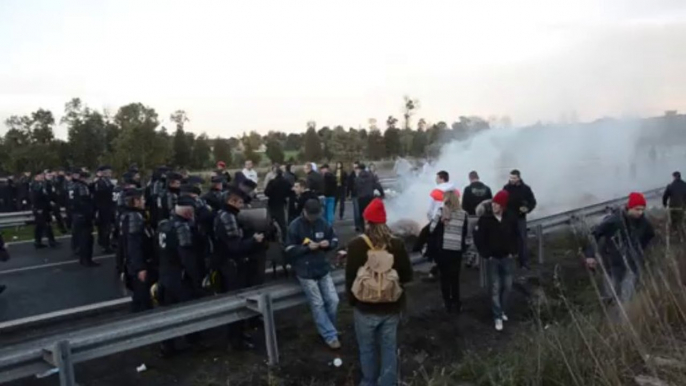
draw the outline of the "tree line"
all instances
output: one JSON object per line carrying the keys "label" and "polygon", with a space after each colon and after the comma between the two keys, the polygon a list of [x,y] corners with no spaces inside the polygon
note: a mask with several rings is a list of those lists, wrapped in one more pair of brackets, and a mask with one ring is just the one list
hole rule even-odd
{"label": "tree line", "polygon": [[464,116],[450,125],[442,121],[431,125],[420,118],[412,128],[411,119],[418,107],[418,101],[405,98],[402,128],[395,117],[389,116],[382,131],[375,120],[370,120],[367,128],[351,128],[323,126],[318,128],[316,122],[308,122],[304,133],[286,133],[270,130],[265,136],[253,131],[240,137],[222,138],[210,138],[204,133],[197,135],[184,129],[189,118],[183,110],[175,111],[170,117],[173,127],[161,126],[159,114],[153,108],[140,103],[133,103],[120,107],[114,115],[88,107],[77,97],[65,104],[64,113],[59,124],[66,126],[68,134],[67,141],[55,138],[54,129],[58,123],[50,110],[40,109],[25,116],[11,116],[4,122],[8,130],[0,140],[0,171],[13,174],[59,167],[86,167],[92,169],[101,164],[109,164],[116,170],[125,170],[134,162],[144,171],[162,164],[196,170],[212,168],[218,161],[223,161],[228,165],[240,167],[247,158],[258,164],[263,161],[280,163],[310,161],[350,162],[357,159],[378,160],[399,157],[427,157],[437,153],[441,144],[454,139],[465,139],[472,133],[491,128],[493,121],[474,116]]}

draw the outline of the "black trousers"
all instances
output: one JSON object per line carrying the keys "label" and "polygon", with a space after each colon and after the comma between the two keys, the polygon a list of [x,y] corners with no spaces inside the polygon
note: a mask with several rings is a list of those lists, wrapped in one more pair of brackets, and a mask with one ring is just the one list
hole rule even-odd
{"label": "black trousers", "polygon": [[65,222],[61,214],[61,208],[58,204],[53,206],[53,210],[52,212],[54,216],[56,224],[61,233],[63,234],[67,233],[67,229],[65,225]]}
{"label": "black trousers", "polygon": [[93,230],[93,225],[91,220],[81,215],[75,215],[73,218],[72,247],[75,247],[79,260],[82,264],[92,262],[93,258],[93,245],[94,239],[92,234]]}
{"label": "black trousers", "polygon": [[680,233],[684,232],[684,209],[680,208],[670,208],[671,224],[671,231]]}
{"label": "black trousers", "polygon": [[97,225],[98,235],[98,244],[101,248],[106,249],[111,248],[111,243],[110,239],[112,231],[114,220],[114,212],[106,211],[100,211]]}
{"label": "black trousers", "polygon": [[274,219],[280,228],[282,234],[282,238],[281,242],[285,242],[287,231],[286,215],[285,210],[286,209],[284,205],[278,206],[274,205],[269,207],[269,213],[272,219]]}
{"label": "black trousers", "polygon": [[146,279],[144,282],[140,281],[137,275],[129,275],[129,286],[132,293],[132,299],[131,308],[133,313],[146,311],[153,308],[153,302],[150,293],[150,289],[153,283],[157,281],[156,273],[149,270],[147,272]]}
{"label": "black trousers", "polygon": [[[246,260],[239,261],[235,259],[230,259],[219,268],[219,272],[221,276],[221,288],[220,292],[224,293],[237,290],[248,287],[248,283],[249,269]],[[243,335],[247,325],[246,321],[238,321],[227,325],[227,335],[229,344],[235,349],[241,349],[244,345],[244,339]]]}
{"label": "black trousers", "polygon": [[[178,272],[166,273],[160,273],[160,281],[159,279],[161,293],[160,304],[163,306],[169,306],[180,303],[189,301],[194,299],[194,291],[192,286],[188,281],[183,281],[180,269]],[[163,354],[172,354],[176,349],[176,348],[173,338],[162,342],[160,347]],[[194,335],[188,336],[185,338],[190,341],[197,339],[198,335]],[[140,292],[142,297],[142,289],[139,289]]]}
{"label": "black trousers", "polygon": [[339,218],[342,220],[344,216],[345,209],[346,191],[345,187],[338,187],[336,197],[335,205],[338,207],[339,211]]}
{"label": "black trousers", "polygon": [[34,232],[34,240],[37,245],[42,243],[42,238],[46,236],[50,244],[55,243],[54,233],[51,224],[51,219],[49,210],[34,210],[35,225]]}
{"label": "black trousers", "polygon": [[362,197],[358,197],[358,203],[360,215],[361,217],[366,208],[374,198],[373,196],[366,196]]}
{"label": "black trousers", "polygon": [[444,251],[444,250],[437,253],[440,255],[435,258],[438,267],[441,290],[444,302],[448,308],[449,307],[459,309],[461,305],[460,290],[460,277],[462,261],[462,253],[455,251]]}

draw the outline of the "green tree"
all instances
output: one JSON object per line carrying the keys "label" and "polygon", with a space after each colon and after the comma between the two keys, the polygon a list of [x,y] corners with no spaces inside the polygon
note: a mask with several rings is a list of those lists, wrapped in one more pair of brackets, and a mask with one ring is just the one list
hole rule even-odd
{"label": "green tree", "polygon": [[412,141],[412,145],[411,149],[410,154],[415,157],[424,157],[426,154],[426,148],[428,144],[428,140],[427,135],[423,128],[419,128],[414,134]]}
{"label": "green tree", "polygon": [[379,130],[371,130],[368,135],[367,140],[367,155],[369,159],[374,160],[378,160],[382,159],[386,157],[386,148],[383,137]]}
{"label": "green tree", "polygon": [[173,151],[173,162],[174,166],[179,167],[187,167],[190,165],[192,152],[192,147],[193,143],[188,139],[190,139],[187,134],[182,127],[177,127],[172,141]]}
{"label": "green tree", "polygon": [[410,118],[416,111],[419,107],[419,101],[415,99],[412,99],[408,96],[404,96],[403,116],[405,121],[404,126],[405,129],[410,129]]}
{"label": "green tree", "polygon": [[211,151],[210,142],[206,134],[203,133],[194,140],[191,158],[190,166],[195,170],[202,170],[210,166],[210,155]]}
{"label": "green tree", "polygon": [[397,119],[390,115],[387,120],[387,128],[384,134],[384,142],[386,151],[384,155],[395,158],[399,155],[401,151],[400,134],[400,130],[396,128]]}
{"label": "green tree", "polygon": [[315,130],[314,126],[309,126],[305,134],[304,143],[304,150],[303,155],[307,161],[317,162],[321,160],[323,156],[323,151],[321,141],[319,136]]}
{"label": "green tree", "polygon": [[332,160],[347,163],[357,160],[362,156],[364,147],[363,142],[357,133],[353,129],[347,132],[340,125],[333,130],[330,147],[333,155]]}
{"label": "green tree", "polygon": [[217,137],[214,142],[213,152],[215,164],[220,161],[226,162],[226,165],[232,165],[232,154],[230,145],[228,140],[218,137]]}
{"label": "green tree", "polygon": [[54,138],[53,127],[55,123],[54,117],[51,111],[42,109],[39,109],[31,114],[31,134],[33,142],[40,144],[49,144]]}
{"label": "green tree", "polygon": [[277,163],[282,164],[285,160],[285,156],[283,148],[280,141],[276,137],[272,137],[267,141],[266,148],[266,155],[273,163]]}
{"label": "green tree", "polygon": [[302,134],[290,133],[287,137],[285,142],[284,149],[288,151],[297,151],[301,149],[303,145],[303,136]]}
{"label": "green tree", "polygon": [[260,154],[255,152],[254,143],[254,139],[252,142],[249,136],[244,136],[242,140],[244,149],[243,156],[244,160],[252,160],[255,165],[259,165],[261,158]]}
{"label": "green tree", "polygon": [[156,131],[159,124],[158,115],[155,110],[140,103],[131,103],[120,108],[114,118],[114,122],[120,129],[120,133],[116,139],[112,159],[113,166],[122,171],[132,163],[136,163],[142,170],[148,170],[170,161],[172,151],[169,136],[164,129],[160,132]]}

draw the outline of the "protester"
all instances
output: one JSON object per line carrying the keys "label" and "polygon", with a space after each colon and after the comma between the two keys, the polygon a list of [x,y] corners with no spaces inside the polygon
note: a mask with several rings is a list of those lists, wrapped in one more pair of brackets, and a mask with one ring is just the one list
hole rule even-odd
{"label": "protester", "polygon": [[296,175],[292,171],[292,165],[290,163],[285,165],[281,165],[281,170],[283,171],[283,175],[284,179],[288,182],[291,189],[288,196],[287,213],[288,214],[287,221],[288,224],[298,216],[295,206],[296,202],[296,196],[292,189],[297,179]]}
{"label": "protester", "polygon": [[279,166],[278,163],[273,163],[269,171],[265,176],[263,183],[263,190],[265,190],[269,182],[276,177],[277,170],[279,170]]}
{"label": "protester", "polygon": [[495,328],[498,332],[503,330],[503,322],[509,321],[505,312],[507,308],[509,295],[511,291],[513,282],[514,263],[513,256],[517,252],[518,234],[516,214],[505,210],[508,205],[509,195],[508,191],[502,190],[496,194],[488,206],[484,207],[485,213],[479,219],[475,231],[475,243],[482,258],[487,259],[488,274],[491,291],[492,310],[495,323]]}
{"label": "protester", "polygon": [[508,205],[506,210],[510,212],[518,217],[518,229],[519,235],[518,239],[519,251],[518,250],[520,268],[530,269],[529,257],[529,253],[527,245],[528,234],[527,225],[527,215],[535,209],[537,202],[532,190],[521,178],[521,172],[515,169],[510,172],[509,182],[504,188],[509,194],[509,198]]}
{"label": "protester", "polygon": [[307,184],[310,190],[314,192],[318,196],[323,197],[324,192],[324,181],[322,175],[314,169],[314,164],[310,162],[306,162],[304,166],[304,172],[305,170]]}
{"label": "protester", "polygon": [[468,176],[470,183],[464,190],[462,204],[462,208],[468,213],[468,234],[467,238],[468,250],[464,252],[467,258],[466,267],[479,267],[478,251],[476,251],[473,241],[473,231],[479,218],[476,215],[476,207],[484,201],[492,199],[492,192],[490,188],[479,180],[479,174],[475,171],[471,171]]}
{"label": "protester", "polygon": [[640,193],[633,193],[629,194],[629,198],[625,207],[606,217],[592,232],[592,242],[586,247],[586,264],[589,269],[596,269],[601,264],[605,282],[603,297],[607,300],[618,300],[623,303],[632,299],[644,268],[645,262],[645,250],[655,235],[654,228],[644,214],[647,204],[645,197]]}
{"label": "protester", "polygon": [[325,197],[325,202],[324,211],[325,219],[328,223],[332,225],[334,221],[335,215],[335,209],[337,190],[337,184],[336,177],[330,170],[328,164],[324,164],[320,169],[323,176],[324,186],[323,193]]}
{"label": "protester", "polygon": [[231,182],[231,175],[229,172],[226,168],[226,163],[223,161],[218,161],[216,167],[217,165],[217,171],[219,176],[223,177],[224,181],[224,184],[227,184]]}
{"label": "protester", "polygon": [[467,239],[468,225],[466,212],[461,209],[460,200],[454,190],[449,190],[444,193],[444,204],[436,213],[429,226],[430,231],[427,254],[438,266],[442,293],[445,307],[447,312],[461,312],[460,286],[460,274],[463,253],[467,248]]}
{"label": "protester", "polygon": [[[339,209],[339,219],[343,220],[345,209],[345,204],[347,193],[348,174],[346,172],[341,162],[336,163],[336,168],[334,172],[336,183],[336,193],[335,204]],[[335,207],[334,210],[335,213]]]}
{"label": "protester", "polygon": [[258,182],[258,176],[257,172],[253,168],[253,160],[246,160],[244,164],[244,168],[240,171],[236,173],[235,181],[238,186],[243,180],[247,179],[253,181],[256,185]]}
{"label": "protester", "polygon": [[359,161],[353,164],[353,172],[349,175],[347,183],[347,196],[350,197],[351,201],[353,205],[353,213],[355,228],[355,232],[362,232],[364,224],[363,226],[362,214],[360,211],[359,202],[356,183],[357,179],[361,172],[360,165]]}
{"label": "protester", "polygon": [[450,180],[449,173],[446,171],[439,171],[436,175],[436,187],[432,190],[430,194],[430,198],[429,207],[427,213],[427,219],[430,221],[435,218],[437,211],[443,206],[444,200],[444,195],[446,191],[452,190],[452,191],[456,190],[453,184],[449,182]]}
{"label": "protester", "polygon": [[340,349],[341,346],[336,328],[336,320],[339,298],[332,278],[330,274],[331,266],[325,253],[338,247],[338,239],[332,227],[321,218],[322,208],[319,200],[311,199],[306,202],[302,215],[293,221],[289,227],[285,253],[306,295],[319,333],[331,349]]}
{"label": "protester", "polygon": [[346,272],[346,291],[350,304],[354,309],[354,320],[357,343],[359,347],[362,376],[361,385],[374,385],[385,386],[396,385],[398,380],[397,369],[397,330],[406,302],[403,285],[411,281],[413,276],[413,269],[403,241],[392,236],[390,229],[386,226],[386,213],[383,201],[377,198],[368,205],[363,214],[365,222],[365,230],[363,235],[352,240],[348,246]]}
{"label": "protester", "polygon": [[286,216],[286,208],[287,200],[292,191],[291,185],[285,178],[281,169],[276,169],[274,178],[268,183],[264,192],[268,199],[267,207],[270,215],[277,223],[282,233],[282,241],[285,241],[285,237],[287,229]]}
{"label": "protester", "polygon": [[361,164],[359,166],[360,172],[355,179],[355,187],[358,198],[358,206],[360,214],[364,213],[364,211],[369,203],[374,199],[377,194],[383,196],[383,189],[378,182],[372,173],[366,170],[365,165]]}
{"label": "protester", "polygon": [[677,171],[672,174],[673,180],[667,187],[663,195],[663,204],[665,208],[669,207],[670,221],[671,230],[684,237],[684,212],[686,209],[686,182],[683,181],[680,172]]}
{"label": "protester", "polygon": [[304,180],[299,180],[294,183],[293,190],[295,194],[295,209],[300,215],[296,216],[293,220],[299,217],[302,213],[306,202],[312,199],[319,200],[318,195],[314,192],[309,189],[308,183]]}

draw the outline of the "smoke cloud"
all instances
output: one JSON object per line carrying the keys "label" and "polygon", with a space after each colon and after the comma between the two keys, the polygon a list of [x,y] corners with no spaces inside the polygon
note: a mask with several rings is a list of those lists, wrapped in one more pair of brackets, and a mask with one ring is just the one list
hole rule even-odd
{"label": "smoke cloud", "polygon": [[[404,187],[397,196],[388,200],[389,222],[407,218],[425,224],[430,192],[435,186],[435,174],[442,169],[450,173],[450,181],[461,191],[469,184],[468,173],[473,170],[478,172],[483,182],[490,186],[494,194],[506,184],[511,169],[519,169],[525,182],[530,185],[539,203],[530,218],[535,218],[624,196],[633,191],[643,191],[666,186],[671,180],[671,173],[683,166],[686,145],[673,140],[674,133],[664,129],[665,124],[659,123],[657,130],[654,120],[627,119],[623,120],[607,119],[588,124],[558,125],[543,125],[514,129],[493,129],[480,132],[463,141],[453,141],[443,146],[435,163],[417,175],[410,172],[399,173],[400,185]],[[667,122],[667,118],[656,118]]]}

